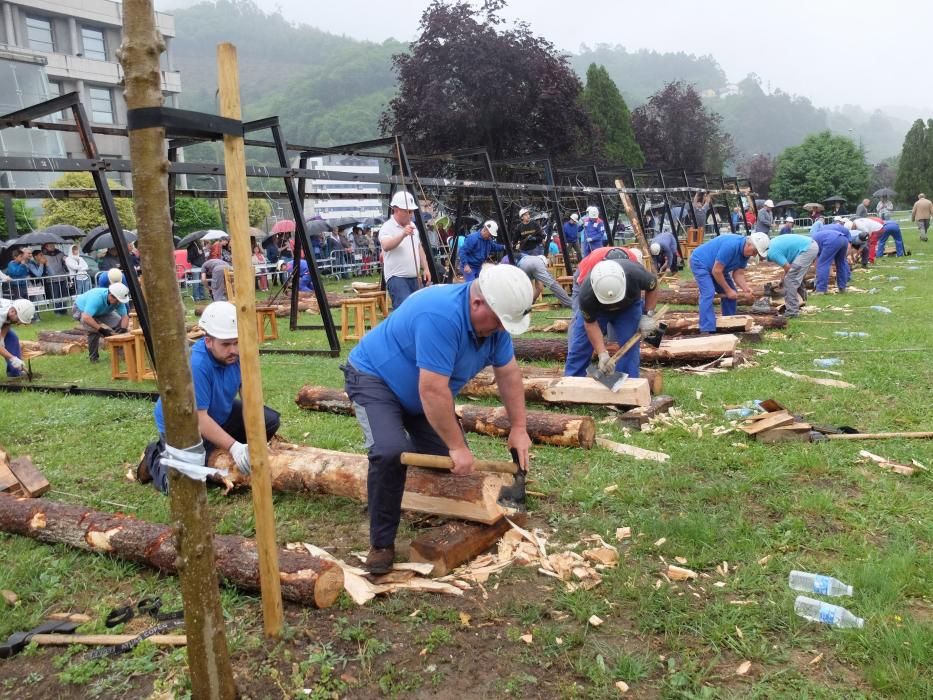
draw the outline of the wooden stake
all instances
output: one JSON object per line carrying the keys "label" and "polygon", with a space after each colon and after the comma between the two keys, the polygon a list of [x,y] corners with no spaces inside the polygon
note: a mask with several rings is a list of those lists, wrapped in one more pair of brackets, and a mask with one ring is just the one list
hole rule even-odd
{"label": "wooden stake", "polygon": [[[122,644],[133,640],[138,635],[126,634],[119,635],[113,634],[93,634],[83,635],[61,634],[35,634],[29,640],[41,646],[45,645],[68,646],[73,644],[92,645],[102,645],[106,646]],[[185,646],[187,642],[187,635],[154,635],[143,640],[152,644],[164,646]]]}
{"label": "wooden stake", "polygon": [[[657,272],[654,259],[651,255],[648,243],[641,225],[640,219],[627,193],[620,192],[620,198],[627,215],[630,219],[635,235],[636,239],[643,254],[643,265],[650,271],[655,273]],[[616,187],[620,189],[626,188],[622,179],[616,179]]]}
{"label": "wooden stake", "polygon": [[[192,377],[187,355],[183,304],[177,283],[168,198],[168,164],[165,154],[165,133],[161,127],[128,131],[140,252],[146,272],[146,292],[159,303],[150,304],[150,322],[168,444],[181,448],[200,444]],[[237,696],[226,640],[205,484],[169,471],[170,502],[188,643],[187,654],[193,697],[227,700]],[[127,0],[123,5],[123,41],[118,54],[123,67],[127,107],[132,110],[162,106],[160,55],[166,47],[156,27],[153,0]]]}
{"label": "wooden stake", "polygon": [[[232,246],[240,358],[242,377],[241,396],[252,471],[251,488],[256,525],[256,538],[260,560],[260,577],[265,634],[269,637],[280,637],[284,622],[275,537],[275,527],[264,417],[255,307],[254,271],[251,260],[244,147],[243,136],[224,135],[224,159],[228,198],[228,223]],[[239,79],[236,49],[231,43],[220,43],[217,48],[218,64],[218,79],[221,117],[241,120]]]}

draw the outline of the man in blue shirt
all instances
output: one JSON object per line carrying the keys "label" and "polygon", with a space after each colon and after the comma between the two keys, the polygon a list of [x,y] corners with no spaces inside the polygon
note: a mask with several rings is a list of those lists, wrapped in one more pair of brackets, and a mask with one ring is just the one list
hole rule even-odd
{"label": "man in blue shirt", "polygon": [[847,260],[847,255],[850,242],[849,232],[842,223],[833,222],[825,225],[815,234],[811,234],[812,239],[817,243],[819,249],[816,266],[815,293],[820,294],[828,292],[829,275],[831,267],[835,264],[837,286],[840,293],[845,292],[851,273]]}
{"label": "man in blue shirt", "polygon": [[655,259],[655,263],[659,274],[668,271],[677,272],[679,268],[678,263],[678,242],[675,236],[669,230],[665,230],[654,236],[650,249],[651,254]]}
{"label": "man in blue shirt", "polygon": [[808,236],[798,234],[788,233],[779,236],[770,243],[767,252],[767,260],[782,266],[786,272],[783,281],[785,301],[785,315],[789,317],[795,317],[799,315],[799,299],[806,300],[807,295],[804,283],[804,276],[818,256],[819,250],[818,244]]}
{"label": "man in blue shirt", "polygon": [[595,250],[605,245],[606,239],[606,229],[602,219],[599,218],[599,213],[598,208],[594,206],[590,206],[587,210],[587,216],[584,221],[583,232],[584,241],[583,252],[584,256],[588,255]]}
{"label": "man in blue shirt", "polygon": [[564,239],[568,245],[573,249],[576,254],[576,262],[583,258],[580,247],[580,236],[581,226],[579,223],[579,217],[577,213],[572,213],[568,221],[564,223],[563,227]]}
{"label": "man in blue shirt", "polygon": [[493,240],[498,231],[498,224],[494,221],[490,220],[485,222],[482,229],[472,233],[467,237],[459,251],[458,257],[461,264],[461,271],[464,277],[464,282],[469,283],[476,279],[483,265],[493,253],[506,251],[506,247]]}
{"label": "man in blue shirt", "polygon": [[450,456],[455,474],[470,474],[474,459],[455,414],[454,395],[485,366],[491,363],[510,424],[509,447],[517,451],[520,467],[527,470],[529,446],[521,371],[515,360],[510,334],[524,333],[530,322],[532,286],[526,275],[511,264],[484,267],[476,281],[462,285],[443,285],[418,291],[359,342],[351,352],[344,368],[346,389],[369,449],[368,496],[371,547],[365,566],[375,574],[390,571],[394,557],[394,543],[400,519],[407,467],[400,463],[400,454],[407,451]]}
{"label": "man in blue shirt", "polygon": [[[190,359],[196,404],[199,431],[203,441],[206,464],[214,450],[221,449],[229,452],[239,472],[248,475],[251,471],[242,404],[236,397],[241,388],[241,372],[239,358],[236,307],[228,301],[210,303],[202,313],[198,324],[207,335],[192,346]],[[154,419],[161,439],[149,444],[137,469],[137,479],[142,483],[152,482],[163,494],[168,492],[168,471],[160,459],[164,449],[165,424],[161,397],[154,407]],[[267,441],[276,433],[280,424],[280,414],[269,407],[263,407]]]}
{"label": "man in blue shirt", "polygon": [[696,280],[699,292],[699,327],[701,333],[714,333],[716,329],[716,318],[714,310],[714,296],[721,293],[721,308],[723,317],[735,315],[737,307],[737,288],[750,294],[752,290],[746,281],[745,272],[749,257],[756,254],[764,258],[771,243],[768,235],[759,231],[747,236],[732,234],[723,234],[698,246],[690,256],[690,266]]}
{"label": "man in blue shirt", "polygon": [[12,257],[6,268],[5,272],[11,279],[10,286],[11,294],[13,299],[28,298],[28,285],[27,281],[30,275],[27,265],[27,255],[26,250],[22,248],[18,248],[12,253]]}
{"label": "man in blue shirt", "polygon": [[127,305],[130,300],[129,289],[122,282],[112,284],[107,288],[94,288],[76,297],[71,310],[72,317],[81,323],[82,327],[88,331],[89,360],[93,363],[99,362],[99,345],[101,337],[109,337],[118,331],[126,332],[129,324],[128,309]]}

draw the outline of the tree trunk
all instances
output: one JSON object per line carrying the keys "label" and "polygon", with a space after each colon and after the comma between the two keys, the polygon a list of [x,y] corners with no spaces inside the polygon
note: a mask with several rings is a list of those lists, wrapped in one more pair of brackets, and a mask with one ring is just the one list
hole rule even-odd
{"label": "tree trunk", "polygon": [[[646,363],[681,364],[712,360],[724,355],[733,355],[738,339],[731,333],[697,338],[674,338],[662,340],[660,349],[643,343],[641,347],[641,361]],[[516,358],[524,360],[545,360],[562,361],[566,359],[567,343],[561,340],[515,338],[513,342]],[[606,349],[613,354],[620,346],[616,343],[609,343]]]}
{"label": "tree trunk", "polygon": [[72,342],[61,343],[57,342],[35,341],[21,340],[20,345],[22,350],[33,352],[41,352],[50,355],[62,355],[79,354],[87,350],[87,344]]}
{"label": "tree trunk", "polygon": [[[749,332],[755,325],[764,328],[784,328],[787,324],[787,317],[768,314],[742,314],[728,317],[717,316],[717,324],[716,331],[720,333]],[[695,334],[699,332],[699,319],[698,314],[687,312],[668,312],[663,319],[668,325],[664,335],[669,336]],[[532,329],[537,332],[566,333],[569,327],[569,320],[557,319],[550,324]]]}
{"label": "tree trunk", "polygon": [[[61,543],[84,550],[101,553],[154,568],[166,574],[177,574],[180,554],[174,544],[172,526],[139,520],[129,516],[90,510],[86,507],[60,503],[46,499],[20,499],[0,493],[0,529],[48,543]],[[343,570],[330,561],[315,557],[302,550],[283,550],[279,552],[280,578],[284,597],[297,603],[325,608],[334,604],[343,588]],[[216,566],[212,579],[218,574],[224,581],[245,591],[254,592],[259,590],[258,556],[255,541],[238,536],[214,536],[212,550]]]}
{"label": "tree trunk", "polygon": [[[402,509],[464,519],[488,524],[511,512],[496,503],[501,487],[513,483],[513,476],[486,472],[477,472],[464,476],[457,476],[445,471],[408,467]],[[368,459],[366,455],[334,451],[276,441],[269,447],[269,460],[273,491],[326,493],[365,502],[367,498]],[[236,474],[235,465],[227,452],[214,451],[209,465],[227,469]],[[236,476],[235,483],[248,483],[247,477]]]}
{"label": "tree trunk", "polygon": [[83,345],[86,349],[88,343],[87,334],[83,333],[79,334],[70,332],[54,331],[40,331],[37,338],[39,342],[64,343],[71,343]]}
{"label": "tree trunk", "polygon": [[[165,131],[160,126],[128,131],[140,252],[149,296],[159,302],[150,306],[150,328],[159,388],[163,402],[167,444],[184,448],[201,444],[191,372],[188,364],[183,305],[176,276],[168,191],[168,164],[165,153]],[[214,542],[205,484],[169,470],[170,501],[176,545],[173,550],[172,567],[177,557],[188,642],[187,651],[193,697],[229,700],[237,695],[227,645],[218,586]],[[159,108],[163,103],[159,57],[166,47],[156,26],[152,0],[126,0],[122,6],[123,40],[118,55],[123,68],[127,109]],[[164,531],[164,540],[169,540],[173,531]]]}
{"label": "tree trunk", "polygon": [[[699,303],[699,291],[695,288],[665,289],[659,290],[657,303],[665,303],[673,305],[691,306],[697,306]],[[750,294],[743,292],[738,292],[738,304],[751,306],[762,294],[755,295],[754,293]],[[714,299],[714,304],[720,304],[720,299],[718,294]]]}
{"label": "tree trunk", "polygon": [[[580,446],[588,449],[594,445],[595,423],[591,417],[542,411],[527,411],[527,432],[534,442],[566,447]],[[456,410],[465,431],[497,437],[507,437],[510,430],[510,425],[505,409],[500,407],[457,405]],[[296,400],[298,406],[310,410],[353,416],[353,407],[345,392],[341,390],[311,385],[306,385],[299,390]]]}

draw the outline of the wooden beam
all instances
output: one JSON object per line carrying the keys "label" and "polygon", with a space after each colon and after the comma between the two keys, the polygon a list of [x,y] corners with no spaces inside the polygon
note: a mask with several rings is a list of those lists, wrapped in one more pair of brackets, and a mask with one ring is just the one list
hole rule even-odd
{"label": "wooden beam", "polygon": [[550,403],[587,404],[623,406],[633,407],[649,405],[651,399],[650,388],[646,379],[626,379],[616,391],[611,390],[601,383],[589,377],[564,377],[553,382],[543,390],[543,399]]}
{"label": "wooden beam", "polygon": [[428,563],[433,565],[431,576],[443,576],[464,563],[471,560],[491,547],[511,526],[507,519],[502,518],[491,525],[481,525],[456,521],[447,523],[417,536],[410,544],[409,555],[411,561]]}
{"label": "wooden beam", "polygon": [[653,451],[622,443],[617,442],[603,438],[597,437],[596,441],[598,445],[616,453],[642,460],[648,460],[660,462],[667,462],[670,458],[668,454]]}
{"label": "wooden beam", "polygon": [[[42,646],[69,646],[73,644],[88,645],[99,645],[106,646],[122,644],[133,640],[139,635],[127,634],[90,634],[84,635],[62,634],[37,634],[30,637],[30,641]],[[187,646],[187,635],[152,635],[143,641],[160,646]]]}
{"label": "wooden beam", "polygon": [[36,498],[46,493],[50,488],[50,484],[44,476],[34,465],[29,456],[20,456],[10,461],[9,468],[19,482],[26,496],[30,498]]}
{"label": "wooden beam", "polygon": [[771,413],[747,426],[741,426],[740,430],[751,436],[754,436],[765,431],[782,426],[790,425],[795,422],[794,418],[788,411],[780,411]]}

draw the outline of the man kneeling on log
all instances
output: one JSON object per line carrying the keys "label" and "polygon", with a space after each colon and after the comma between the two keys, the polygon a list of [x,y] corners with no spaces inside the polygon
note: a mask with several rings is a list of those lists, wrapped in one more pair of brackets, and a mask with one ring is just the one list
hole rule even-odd
{"label": "man kneeling on log", "polygon": [[529,327],[533,292],[528,276],[514,266],[485,266],[476,281],[463,285],[444,285],[423,289],[407,298],[406,303],[364,337],[351,352],[344,367],[346,389],[369,449],[368,494],[371,548],[365,564],[371,573],[380,574],[391,570],[407,470],[399,459],[403,451],[450,456],[455,474],[470,474],[474,460],[454,411],[454,395],[485,366],[491,363],[511,427],[507,445],[517,451],[520,467],[527,470],[530,439],[527,433],[522,373],[515,360],[510,334],[524,333]]}
{"label": "man kneeling on log", "polygon": [[[236,308],[231,302],[221,301],[209,304],[200,317],[199,326],[207,335],[195,343],[191,352],[191,365],[200,434],[203,440],[206,464],[213,450],[220,448],[228,451],[242,474],[250,474],[250,465],[242,403],[235,398],[241,387]],[[137,479],[143,483],[152,482],[164,495],[168,489],[168,471],[161,458],[165,448],[164,438],[165,428],[161,397],[154,408],[154,416],[160,439],[149,444],[137,469]],[[267,441],[278,431],[281,414],[264,406],[264,417]]]}

